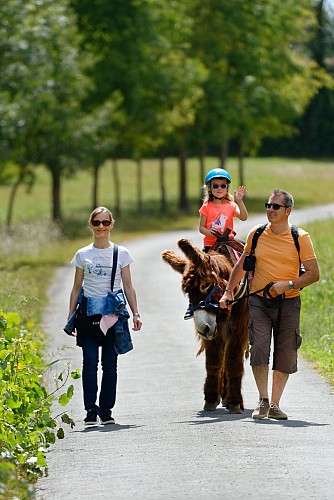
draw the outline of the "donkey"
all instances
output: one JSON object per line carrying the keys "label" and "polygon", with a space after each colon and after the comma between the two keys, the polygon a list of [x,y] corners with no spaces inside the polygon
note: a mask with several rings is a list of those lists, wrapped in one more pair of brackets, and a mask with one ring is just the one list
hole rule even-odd
{"label": "donkey", "polygon": [[229,256],[229,252],[211,250],[207,253],[194,246],[186,239],[180,239],[177,244],[187,258],[182,257],[170,250],[162,251],[162,259],[176,271],[182,274],[182,290],[188,296],[194,310],[194,319],[197,337],[201,343],[197,355],[205,351],[206,359],[206,378],[204,386],[204,411],[215,411],[220,402],[232,413],[243,413],[244,409],[241,387],[244,370],[244,359],[248,352],[248,303],[246,299],[234,303],[231,309],[220,309],[218,303],[224,292],[233,266],[232,260]]}

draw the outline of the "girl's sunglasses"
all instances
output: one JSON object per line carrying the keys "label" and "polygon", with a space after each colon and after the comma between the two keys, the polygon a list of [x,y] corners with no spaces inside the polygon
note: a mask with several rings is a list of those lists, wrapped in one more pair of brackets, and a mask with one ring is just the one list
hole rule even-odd
{"label": "girl's sunglasses", "polygon": [[270,209],[271,207],[275,210],[279,210],[281,207],[286,208],[287,208],[286,206],[274,203],[265,203],[265,207],[266,209]]}
{"label": "girl's sunglasses", "polygon": [[224,188],[228,187],[227,186],[227,184],[226,183],[222,184],[218,184],[214,183],[216,184],[212,184],[212,188],[214,189],[218,189],[219,187]]}
{"label": "girl's sunglasses", "polygon": [[96,220],[92,220],[91,222],[93,226],[97,227],[101,224],[106,227],[111,225],[111,221],[109,220],[102,220],[104,221]]}

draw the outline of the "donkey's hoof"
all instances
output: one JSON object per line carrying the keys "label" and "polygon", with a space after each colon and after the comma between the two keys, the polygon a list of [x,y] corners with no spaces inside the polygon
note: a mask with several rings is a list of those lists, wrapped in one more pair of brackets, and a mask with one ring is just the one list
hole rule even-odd
{"label": "donkey's hoof", "polygon": [[205,402],[203,409],[206,411],[212,411],[216,410],[217,406],[219,405],[219,400],[218,402],[210,403],[206,401]]}
{"label": "donkey's hoof", "polygon": [[240,404],[230,404],[232,403],[228,404],[227,408],[229,412],[229,413],[234,414],[242,414],[244,411],[241,406]]}

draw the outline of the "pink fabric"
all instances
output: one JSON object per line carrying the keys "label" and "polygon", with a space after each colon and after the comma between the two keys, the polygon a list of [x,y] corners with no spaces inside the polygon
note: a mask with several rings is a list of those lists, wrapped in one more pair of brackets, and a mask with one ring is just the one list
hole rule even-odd
{"label": "pink fabric", "polygon": [[237,261],[239,260],[241,256],[236,250],[232,248],[236,261]]}
{"label": "pink fabric", "polygon": [[100,322],[100,328],[105,335],[106,335],[107,331],[117,322],[118,318],[118,316],[114,314],[109,314],[107,315],[102,315]]}

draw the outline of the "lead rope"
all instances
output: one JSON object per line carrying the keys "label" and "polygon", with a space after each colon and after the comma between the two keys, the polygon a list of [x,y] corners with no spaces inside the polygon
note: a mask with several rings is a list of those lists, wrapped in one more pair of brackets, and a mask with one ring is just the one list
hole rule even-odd
{"label": "lead rope", "polygon": [[236,299],[230,300],[226,300],[226,305],[231,305],[243,299],[250,298],[248,297],[261,293],[259,292],[264,292],[263,294],[263,298],[266,306],[272,308],[279,308],[282,302],[285,297],[285,294],[279,295],[277,297],[273,297],[270,293],[269,290],[274,283],[273,282],[269,282],[265,287],[254,292],[249,293],[243,296]]}

